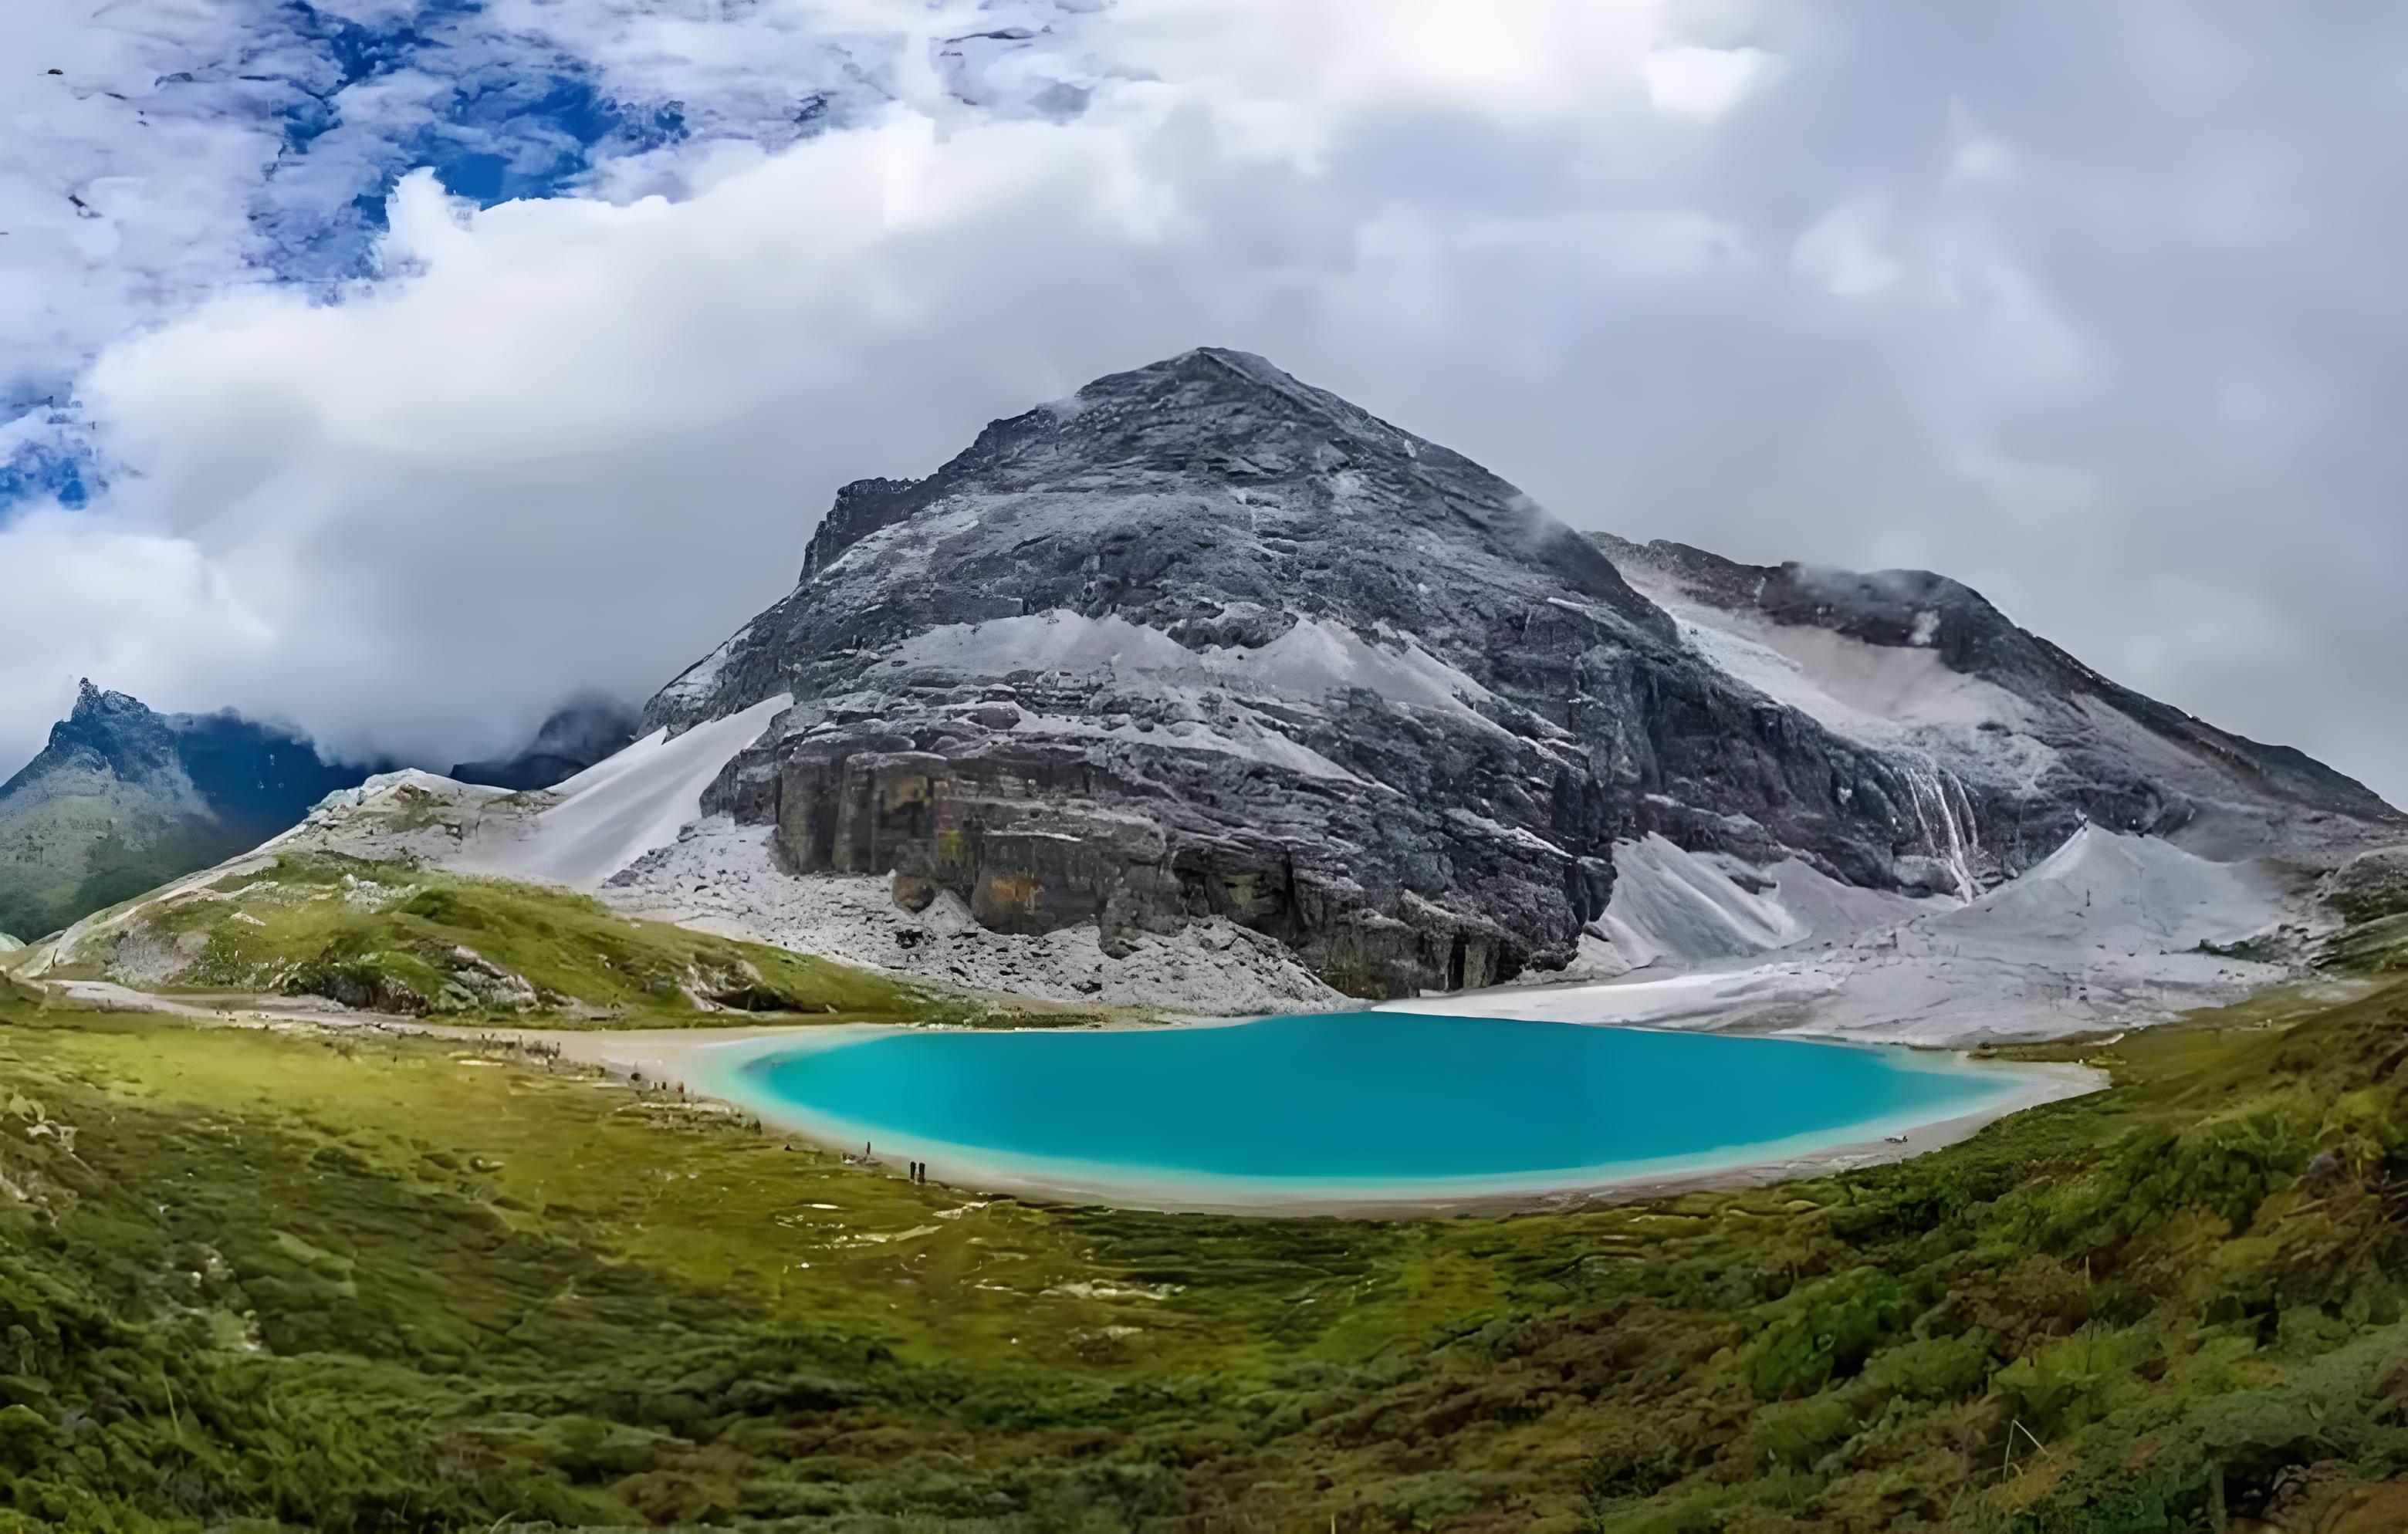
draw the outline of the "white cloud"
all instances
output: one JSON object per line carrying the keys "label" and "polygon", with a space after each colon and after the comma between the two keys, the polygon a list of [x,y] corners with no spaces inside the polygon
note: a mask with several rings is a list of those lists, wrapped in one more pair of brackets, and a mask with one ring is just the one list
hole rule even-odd
{"label": "white cloud", "polygon": [[1649,51],[1678,37],[1664,7],[1647,0],[1502,0],[1473,13],[1455,0],[1325,0],[1303,6],[1289,0],[1132,0],[1111,11],[1111,53],[1116,64],[1163,79],[1194,81],[1222,97],[1296,108],[1325,127],[1344,117],[1441,111],[1524,124],[1575,122],[1636,95]]}
{"label": "white cloud", "polygon": [[1777,77],[1780,60],[1769,53],[1753,48],[1725,49],[1682,46],[1654,50],[1646,58],[1643,76],[1651,101],[1663,111],[1709,122],[1719,120]]}
{"label": "white cloud", "polygon": [[1886,198],[1877,194],[1858,194],[1832,207],[1799,235],[1791,251],[1794,267],[1838,297],[1857,298],[1876,294],[1894,286],[1906,273],[1905,264],[1892,251],[1891,211]]}
{"label": "white cloud", "polygon": [[[229,705],[294,715],[338,748],[438,757],[502,745],[572,685],[643,694],[790,584],[802,543],[837,484],[862,474],[922,472],[965,444],[982,420],[1202,341],[1250,345],[1311,366],[1421,309],[1431,345],[1467,342],[1459,289],[1476,271],[1537,270],[1554,280],[1668,280],[1731,255],[1737,234],[1692,210],[1655,207],[1568,215],[1541,189],[1470,190],[1495,206],[1468,218],[1461,189],[1398,197],[1376,164],[1338,176],[1321,153],[1359,154],[1362,117],[1418,108],[1459,126],[1493,125],[1542,181],[1572,174],[1580,136],[1529,136],[1536,120],[1584,121],[1604,80],[1636,102],[1647,48],[1663,34],[1642,7],[1618,22],[1584,4],[1533,6],[1525,27],[1449,28],[1450,7],[1262,7],[1234,18],[1172,0],[1135,0],[1128,65],[1074,121],[890,108],[880,120],[767,152],[681,150],[684,201],[558,198],[472,210],[418,175],[394,195],[380,263],[391,276],[330,304],[281,287],[245,287],[108,351],[80,392],[111,460],[138,469],[79,524],[93,537],[174,550],[243,615],[248,642],[142,673],[163,706]],[[346,94],[345,120],[408,122],[442,85],[403,73]],[[191,613],[94,612],[93,626],[171,654]],[[683,24],[652,16],[618,41],[633,56]],[[1180,80],[1151,76],[1175,42],[1191,71]],[[1300,122],[1312,151],[1263,127]]]}
{"label": "white cloud", "polygon": [[7,599],[0,604],[0,653],[15,658],[0,669],[0,718],[11,722],[8,744],[28,752],[73,701],[78,680],[87,676],[121,690],[167,692],[179,690],[195,672],[254,663],[265,655],[275,637],[228,587],[210,560],[191,543],[174,537],[95,525],[73,514],[43,509],[0,527],[0,569],[7,572]]}
{"label": "white cloud", "polygon": [[205,117],[170,110],[164,100],[182,93],[172,79],[233,51],[241,37],[236,22],[225,12],[198,7],[148,19],[159,24],[122,29],[94,25],[87,7],[27,6],[9,15],[8,66],[0,72],[0,406],[64,387],[97,349],[157,312],[157,294],[186,302],[248,275],[250,193],[278,149],[273,127],[235,93]]}
{"label": "white cloud", "polygon": [[[2271,16],[2229,35],[2172,11],[2121,22],[2068,0],[1889,24],[1815,0],[1720,5],[1579,0],[761,0],[739,10],[652,0],[578,7],[505,0],[439,22],[442,45],[334,92],[323,50],[246,0],[120,0],[104,16],[36,19],[69,75],[0,81],[0,113],[43,112],[64,79],[75,106],[0,146],[0,218],[35,234],[0,270],[0,366],[47,388],[89,372],[67,426],[0,427],[0,449],[90,421],[117,479],[89,512],[0,520],[0,569],[81,595],[0,619],[0,761],[31,749],[80,671],[173,707],[236,706],[294,716],[340,744],[445,758],[501,747],[575,685],[642,694],[790,584],[804,538],[844,479],[926,472],[993,417],[1202,341],[1246,347],[1489,464],[1577,522],[1757,557],[1920,563],[1974,579],[2038,628],[2215,720],[2378,772],[2408,741],[2351,700],[2382,694],[2408,595],[2397,497],[2408,472],[2381,410],[2408,342],[2391,292],[2408,235],[2381,195],[2401,108],[2367,49]],[[374,227],[353,204],[424,149],[536,155],[563,130],[520,110],[555,69],[638,117],[681,101],[686,136],[597,143],[564,195],[471,210],[408,183],[373,280],[308,294],[262,280]],[[324,131],[291,151],[281,116],[301,93],[279,73],[330,94]],[[2297,657],[2320,686],[2284,682],[2240,654]],[[2159,574],[2147,613],[2121,625],[2115,595]],[[2183,604],[2232,616],[2223,640],[2169,615]],[[404,0],[343,0],[358,17],[402,15]]]}

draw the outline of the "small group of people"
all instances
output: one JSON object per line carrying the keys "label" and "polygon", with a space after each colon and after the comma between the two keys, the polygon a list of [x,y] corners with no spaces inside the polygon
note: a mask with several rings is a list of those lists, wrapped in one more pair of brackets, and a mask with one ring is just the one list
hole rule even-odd
{"label": "small group of people", "polygon": [[[875,1155],[871,1142],[865,1141],[863,1152],[857,1157],[849,1152],[843,1154],[843,1159],[847,1164],[872,1167],[882,1165]],[[914,1160],[907,1163],[909,1179],[915,1183],[925,1184],[929,1180],[927,1163]]]}

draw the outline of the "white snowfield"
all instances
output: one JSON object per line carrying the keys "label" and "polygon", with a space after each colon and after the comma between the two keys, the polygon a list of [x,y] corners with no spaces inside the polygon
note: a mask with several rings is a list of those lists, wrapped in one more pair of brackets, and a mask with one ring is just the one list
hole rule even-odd
{"label": "white snowfield", "polygon": [[[1656,835],[1614,845],[1614,893],[1565,980],[1390,1003],[1396,1009],[1606,1024],[1799,1031],[1933,1045],[2073,1034],[2161,1020],[2187,1008],[2235,999],[2286,972],[2210,951],[2306,916],[2265,864],[2214,862],[2165,841],[2091,826],[2019,878],[1970,899],[1856,889],[1793,859],[1759,869],[1727,855],[1691,853]],[[968,987],[1223,1015],[1349,1006],[1276,943],[1219,920],[1141,939],[1126,955],[1105,953],[1092,925],[1032,938],[987,932],[950,896],[919,914],[897,909],[883,877],[792,876],[778,866],[768,828],[703,819],[700,797],[731,760],[772,727],[790,701],[782,695],[672,738],[657,732],[545,794],[513,795],[419,772],[392,773],[326,800],[299,826],[231,864],[176,882],[148,899],[177,898],[233,869],[262,866],[285,850],[340,852],[595,891],[619,909]],[[1004,635],[1066,661],[1123,664],[1134,635],[1040,619]],[[1379,663],[1314,643],[1281,685],[1305,689],[1412,664],[1407,652],[1379,652]],[[51,948],[64,952],[139,907],[90,917]],[[1561,855],[1534,838],[1531,856]]]}
{"label": "white snowfield", "polygon": [[1593,929],[1626,970],[1661,964],[1680,967],[1796,947],[1820,939],[1842,939],[1955,907],[1942,896],[1919,897],[1845,885],[1793,857],[1758,871],[1736,857],[1687,852],[1658,834],[1617,843],[1613,847],[1614,883],[1607,910]]}
{"label": "white snowfield", "polygon": [[558,800],[527,819],[514,838],[481,840],[456,864],[466,871],[593,890],[648,854],[674,845],[681,830],[702,819],[701,796],[734,758],[761,737],[777,716],[793,705],[790,695],[780,695],[736,714],[696,726],[671,739],[664,729],[644,738],[551,790]]}
{"label": "white snowfield", "polygon": [[[2086,826],[2025,875],[1968,902],[1907,900],[1778,877],[1762,892],[1742,888],[1718,863],[1650,842],[1617,848],[1619,882],[1605,923],[1609,939],[1645,968],[1601,982],[1515,988],[1390,1003],[1396,1009],[1593,1023],[1695,1027],[1769,1028],[1925,1044],[2058,1036],[2162,1020],[2184,1009],[2234,1000],[2284,976],[2280,967],[2222,956],[2206,949],[2268,932],[2293,914],[2279,879],[2259,864],[2214,864],[2164,841]],[[1879,899],[1922,910],[1885,920]]]}
{"label": "white snowfield", "polygon": [[[1184,716],[1163,722],[1100,723],[1095,719],[1023,710],[1009,727],[1023,736],[1139,741],[1158,748],[1211,753],[1275,766],[1302,775],[1386,793],[1295,738],[1280,716],[1294,705],[1318,706],[1353,690],[1370,691],[1391,705],[1442,712],[1480,729],[1511,735],[1482,710],[1507,707],[1481,683],[1399,633],[1365,638],[1345,626],[1290,612],[1288,626],[1265,645],[1188,647],[1160,629],[1112,615],[1092,618],[1067,609],[927,629],[897,645],[869,681],[906,681],[917,673],[996,676],[1029,671],[1137,687],[1182,708]],[[740,634],[670,686],[672,697],[694,697],[705,691]],[[965,515],[957,512],[911,533],[929,537]],[[867,692],[822,700],[832,708],[876,695]]]}
{"label": "white snowfield", "polygon": [[1260,647],[1211,646],[1192,650],[1160,630],[1112,615],[1094,619],[1066,609],[932,629],[900,644],[889,665],[900,668],[931,665],[951,670],[979,669],[1002,674],[1020,669],[1227,685],[1245,691],[1315,700],[1344,689],[1365,688],[1392,702],[1469,713],[1468,702],[1495,700],[1483,684],[1401,636],[1381,643],[1368,642],[1346,627],[1301,615],[1277,638]]}
{"label": "white snowfield", "polygon": [[1193,650],[1161,630],[1111,614],[1096,619],[1065,609],[930,629],[898,645],[885,666],[900,673],[924,667],[947,672],[1003,675],[1021,670],[1104,677],[1177,693],[1219,689],[1242,696],[1316,702],[1353,689],[1365,689],[1394,704],[1440,710],[1485,727],[1496,728],[1474,705],[1498,703],[1494,695],[1474,679],[1399,634],[1369,642],[1347,627],[1299,614],[1280,636],[1260,647],[1209,646]]}

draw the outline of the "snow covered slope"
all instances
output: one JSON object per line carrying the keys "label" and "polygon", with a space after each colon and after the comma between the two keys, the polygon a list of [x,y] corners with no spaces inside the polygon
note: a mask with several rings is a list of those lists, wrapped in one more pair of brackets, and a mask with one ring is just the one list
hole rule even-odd
{"label": "snow covered slope", "polygon": [[1591,930],[1609,944],[1622,968],[1688,967],[1713,960],[1847,939],[1954,906],[1944,897],[1847,886],[1794,857],[1759,870],[1726,854],[1689,853],[1657,834],[1641,840],[1617,843],[1612,851],[1616,880],[1606,911]]}
{"label": "snow covered slope", "polygon": [[1502,991],[1395,1005],[1565,1021],[1675,1026],[1777,1028],[1928,1044],[2052,1036],[2159,1021],[2184,1009],[2233,1000],[2283,977],[2284,969],[2215,951],[2307,916],[2278,877],[2259,865],[2214,864],[2160,839],[2085,827],[2037,867],[1966,905],[1950,902],[1840,941],[1792,942],[1760,954],[1688,964],[1669,962],[1601,983]]}
{"label": "snow covered slope", "polygon": [[649,853],[673,845],[681,830],[702,819],[702,794],[738,753],[754,742],[792,700],[781,694],[734,715],[696,727],[672,739],[660,729],[552,789],[557,800],[518,824],[512,837],[483,839],[459,862],[461,867],[497,876],[594,890]]}
{"label": "snow covered slope", "polygon": [[1218,919],[1280,940],[1329,983],[1356,996],[1402,996],[1585,968],[1596,971],[1807,950],[1969,900],[2044,859],[2084,825],[2177,837],[2194,853],[2333,855],[2401,822],[2366,790],[2299,754],[2238,739],[2108,683],[1941,577],[1756,571],[1686,551],[1576,536],[1493,473],[1246,354],[1206,349],[1108,379],[988,428],[927,479],[848,484],[811,538],[796,589],[653,697],[646,724],[683,731],[790,693],[797,706],[705,796],[705,807],[768,830],[779,860],[797,871],[889,875],[910,910],[951,894],[985,931],[1030,936],[1092,926],[1108,951]]}
{"label": "snow covered slope", "polygon": [[2295,751],[2247,740],[2117,685],[2012,621],[1970,587],[1926,571],[1848,572],[1799,566],[1745,566],[1684,545],[1660,541],[1641,546],[1600,533],[1594,538],[1631,583],[1674,617],[1689,648],[1730,677],[1848,738],[1926,766],[1926,792],[1945,804],[1959,833],[1951,871],[1978,885],[2026,867],[2086,823],[2163,836],[2218,859],[2350,844],[2372,827],[2402,828],[2400,815],[2361,785]]}

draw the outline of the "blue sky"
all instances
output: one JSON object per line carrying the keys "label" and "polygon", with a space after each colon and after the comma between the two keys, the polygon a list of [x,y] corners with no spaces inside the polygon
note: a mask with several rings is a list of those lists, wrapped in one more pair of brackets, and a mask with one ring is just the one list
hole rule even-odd
{"label": "blue sky", "polygon": [[2408,365],[2395,145],[2408,140],[2407,24],[2389,10],[2043,0],[2007,8],[1801,0],[64,0],[10,17],[0,107],[0,565],[17,579],[0,624],[0,767],[33,750],[83,673],[175,708],[234,706],[294,721],[342,749],[451,759],[505,747],[578,687],[640,696],[790,585],[810,528],[845,479],[926,472],[994,417],[1197,343],[1242,346],[1487,464],[1576,524],[1693,541],[1742,558],[1942,568],[2117,678],[2245,733],[2298,744],[2408,797],[2408,717],[2393,670],[2408,608],[2408,451],[2388,419]]}
{"label": "blue sky", "polygon": [[[957,26],[992,55],[1031,50],[1079,7],[864,6],[858,14],[905,25],[863,33],[846,25],[846,7],[664,5],[625,9],[457,0],[73,0],[46,16],[14,20],[39,71],[21,71],[4,97],[18,128],[0,153],[0,193],[32,286],[0,359],[0,508],[49,495],[82,507],[109,474],[75,409],[77,382],[104,345],[241,285],[271,282],[335,300],[348,284],[374,280],[388,201],[404,174],[423,169],[445,193],[474,206],[590,194],[602,166],[634,172],[703,136],[773,151],[889,106],[921,59],[960,53]],[[777,37],[756,66],[717,72],[649,46],[647,21],[721,12],[733,53]],[[985,70],[961,69],[952,83],[1001,112],[1024,109],[1010,90],[982,90]]]}

